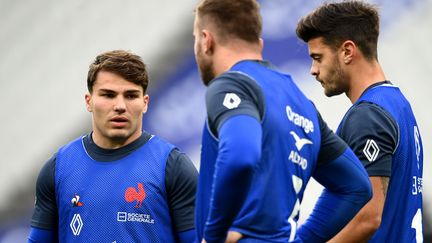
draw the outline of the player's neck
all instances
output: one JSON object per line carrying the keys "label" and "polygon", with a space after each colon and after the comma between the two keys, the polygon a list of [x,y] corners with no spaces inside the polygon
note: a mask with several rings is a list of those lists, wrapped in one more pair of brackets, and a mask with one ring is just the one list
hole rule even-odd
{"label": "player's neck", "polygon": [[367,88],[376,83],[386,80],[385,75],[379,63],[376,61],[370,62],[364,61],[359,63],[355,67],[351,69],[350,82],[350,90],[346,93],[351,102],[351,103],[355,103],[360,97]]}
{"label": "player's neck", "polygon": [[105,136],[98,132],[98,131],[94,130],[92,133],[92,139],[95,144],[100,147],[104,149],[117,149],[125,146],[131,143],[139,138],[142,134],[142,130],[138,130],[137,132],[126,138],[117,138],[109,137]]}
{"label": "player's neck", "polygon": [[216,75],[216,77],[232,68],[235,64],[243,60],[262,60],[261,49],[257,46],[233,45],[225,47],[221,47],[217,53],[215,53],[215,57],[214,68]]}

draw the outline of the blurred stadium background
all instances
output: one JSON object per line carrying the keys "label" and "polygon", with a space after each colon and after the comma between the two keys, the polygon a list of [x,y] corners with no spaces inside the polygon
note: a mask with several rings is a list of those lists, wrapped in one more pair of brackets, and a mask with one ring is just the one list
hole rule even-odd
{"label": "blurred stadium background", "polygon": [[[42,164],[62,145],[75,137],[90,131],[90,116],[85,108],[86,76],[88,65],[99,52],[116,49],[130,50],[142,56],[149,68],[151,76],[149,93],[151,97],[149,110],[144,119],[146,129],[167,139],[188,153],[199,168],[199,147],[201,131],[205,115],[203,98],[205,90],[201,83],[193,57],[193,39],[192,35],[193,9],[198,0],[171,1],[167,0],[149,1],[130,0],[120,1],[87,1],[83,0],[67,1],[41,0],[37,1],[11,0],[0,0],[0,100],[3,105],[0,123],[0,242],[24,242],[28,233],[34,198],[35,181]],[[423,215],[425,242],[432,242],[432,192],[431,186],[432,117],[429,102],[432,85],[429,79],[432,68],[431,56],[432,22],[432,0],[369,0],[380,6],[382,19],[379,47],[379,57],[388,79],[400,87],[411,102],[421,130],[424,149],[424,208]],[[334,129],[351,103],[343,96],[330,99],[324,97],[321,86],[309,74],[309,60],[306,46],[295,37],[295,26],[298,19],[318,5],[322,1],[282,0],[261,0],[264,23],[265,57],[292,75],[300,87],[315,103],[330,126]],[[308,187],[302,207],[301,221],[308,215],[321,189],[317,183],[312,182]]]}

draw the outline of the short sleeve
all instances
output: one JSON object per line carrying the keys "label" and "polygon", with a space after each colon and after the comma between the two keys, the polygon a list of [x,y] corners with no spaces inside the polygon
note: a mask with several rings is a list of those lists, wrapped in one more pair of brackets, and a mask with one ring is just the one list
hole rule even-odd
{"label": "short sleeve", "polygon": [[168,204],[170,209],[170,213],[175,231],[179,232],[187,230],[194,229],[194,221],[195,199],[198,173],[192,162],[187,155],[181,152],[177,149],[173,149],[170,154],[167,162],[165,179],[166,183],[166,188],[168,196]]}
{"label": "short sleeve", "polygon": [[56,199],[55,192],[55,184],[54,180],[55,172],[56,159],[55,155],[45,163],[40,172],[37,179],[36,186],[36,191],[35,206],[31,222],[31,226],[33,227],[50,230],[54,230],[57,229],[58,221],[58,215]]}
{"label": "short sleeve", "polygon": [[318,118],[320,127],[321,137],[321,145],[319,154],[318,159],[318,166],[326,163],[332,161],[340,156],[347,148],[347,144],[328,127],[326,123],[322,118],[318,111]]}
{"label": "short sleeve", "polygon": [[342,139],[350,146],[364,166],[370,176],[386,176],[390,177],[391,173],[392,159],[393,153],[396,149],[398,141],[398,129],[397,124],[390,114],[381,107],[373,103],[367,102],[362,102],[349,110],[340,127],[339,134]]}
{"label": "short sleeve", "polygon": [[212,132],[217,136],[219,128],[220,128],[224,121],[233,116],[238,115],[248,115],[254,117],[260,122],[264,113],[264,98],[261,89],[256,82],[246,75],[238,72],[229,72],[220,76],[209,84],[206,94],[206,105],[209,125]]}

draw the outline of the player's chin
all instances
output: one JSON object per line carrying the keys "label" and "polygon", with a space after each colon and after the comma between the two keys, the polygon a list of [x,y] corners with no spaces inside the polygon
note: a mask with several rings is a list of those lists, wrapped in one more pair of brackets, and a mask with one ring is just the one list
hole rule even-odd
{"label": "player's chin", "polygon": [[324,89],[324,93],[327,97],[331,97],[335,95],[333,93],[328,91],[329,90]]}
{"label": "player's chin", "polygon": [[109,137],[114,140],[123,140],[127,139],[131,136],[131,132],[127,129],[121,129],[117,128],[115,129],[111,129],[111,131],[109,133]]}
{"label": "player's chin", "polygon": [[333,89],[326,87],[324,87],[324,94],[328,97],[336,96],[342,93],[344,92],[337,89]]}

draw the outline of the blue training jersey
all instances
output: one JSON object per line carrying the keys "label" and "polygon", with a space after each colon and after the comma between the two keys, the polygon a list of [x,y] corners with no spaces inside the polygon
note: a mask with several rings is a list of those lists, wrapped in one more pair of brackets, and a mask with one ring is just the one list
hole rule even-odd
{"label": "blue training jersey", "polygon": [[[261,158],[256,167],[248,196],[236,218],[231,228],[253,238],[266,241],[285,242],[294,239],[299,208],[305,188],[316,166],[321,144],[321,137],[318,113],[311,101],[307,99],[294,83],[289,75],[283,74],[254,61],[242,61],[233,66],[227,73],[223,74],[218,78],[235,73],[248,77],[258,85],[262,92],[264,100],[264,112],[261,120],[262,132],[262,153]],[[202,239],[205,224],[208,217],[212,183],[218,178],[213,178],[218,151],[219,141],[207,122],[203,132],[200,170],[197,194],[196,211],[196,226],[198,239]]]}
{"label": "blue training jersey", "polygon": [[146,144],[123,158],[109,163],[96,161],[89,157],[83,144],[82,138],[77,139],[60,149],[57,155],[55,182],[56,197],[59,213],[59,242],[174,242],[172,225],[167,202],[167,194],[165,188],[165,169],[167,158],[174,147],[154,135]]}
{"label": "blue training jersey", "polygon": [[[398,88],[389,83],[385,83],[367,89],[350,109],[347,113],[339,126],[338,133],[339,135],[343,126],[347,116],[355,107],[366,102],[375,104],[382,108],[395,122],[397,126],[397,140],[395,148],[392,155],[391,166],[391,174],[384,206],[381,225],[370,241],[371,242],[422,242],[422,213],[423,161],[423,150],[422,143],[418,127],[410,105]],[[365,165],[372,164],[380,152],[380,144],[372,139],[366,139],[363,152],[368,159]],[[372,172],[375,176],[379,176],[376,172]],[[381,176],[387,176],[384,172]]]}

